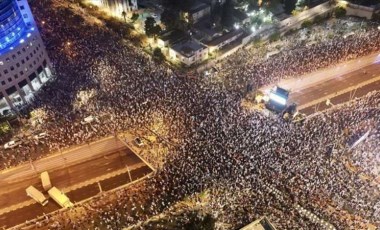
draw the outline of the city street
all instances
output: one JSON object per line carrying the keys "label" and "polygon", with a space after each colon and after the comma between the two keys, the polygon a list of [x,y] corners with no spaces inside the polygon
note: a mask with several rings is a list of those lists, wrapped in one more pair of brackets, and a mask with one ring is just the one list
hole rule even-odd
{"label": "city street", "polygon": [[[296,79],[290,79],[284,80],[278,83],[279,86],[284,88],[290,90],[289,102],[291,103],[295,102],[299,110],[305,114],[309,114],[329,108],[326,104],[327,99],[331,100],[332,105],[342,103],[350,100],[356,97],[360,97],[365,95],[369,92],[380,88],[380,68],[379,57],[377,53],[376,53],[358,59],[339,64],[339,65],[308,74]],[[271,86],[263,87],[261,91],[268,91],[273,85]]]}
{"label": "city street", "polygon": [[[114,138],[99,142],[101,146],[110,145],[110,149],[117,147],[117,150],[110,152],[103,149],[106,154],[96,154],[87,161],[69,165],[67,167],[57,164],[57,170],[50,169],[55,165],[48,165],[50,178],[53,185],[64,191],[73,203],[79,202],[92,197],[98,194],[102,191],[108,191],[124,185],[143,177],[152,172],[152,169],[148,166],[136,155],[127,147],[120,148],[120,143],[116,144]],[[24,179],[20,177],[16,180],[9,181],[10,177],[6,177],[0,180],[1,187],[0,192],[0,220],[1,226],[11,227],[42,215],[50,213],[59,209],[59,207],[54,201],[50,199],[48,204],[44,207],[37,203],[25,194],[25,188],[32,185],[42,192],[43,190],[39,177],[39,174],[35,173],[32,177],[29,176]],[[88,151],[88,147],[84,147],[72,150],[78,154]],[[50,158],[51,160],[61,156],[60,155]],[[45,169],[41,166],[39,172]],[[22,171],[14,170],[18,172],[22,175]],[[70,151],[67,155],[71,155]]]}

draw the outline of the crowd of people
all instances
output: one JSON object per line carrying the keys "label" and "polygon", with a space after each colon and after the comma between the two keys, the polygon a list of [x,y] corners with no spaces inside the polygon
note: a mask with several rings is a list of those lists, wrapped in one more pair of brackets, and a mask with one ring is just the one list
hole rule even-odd
{"label": "crowd of people", "polygon": [[[158,113],[167,132],[165,139],[176,140],[176,144],[170,147],[163,166],[158,169],[152,177],[141,183],[111,194],[106,194],[74,208],[34,222],[38,226],[47,226],[51,229],[117,229],[146,220],[165,211],[172,205],[188,196],[206,190],[210,193],[209,205],[213,217],[229,229],[239,228],[264,215],[268,217],[278,229],[319,229],[323,227],[301,215],[295,208],[298,204],[339,229],[365,229],[368,223],[380,226],[379,188],[367,181],[361,179],[347,168],[343,157],[353,153],[355,166],[375,177],[376,158],[372,146],[379,146],[380,114],[380,91],[307,119],[303,124],[294,124],[256,112],[248,112],[240,107],[241,95],[238,91],[227,91],[178,74],[163,64],[152,61],[141,49],[129,44],[120,35],[101,25],[94,25],[91,17],[78,20],[76,4],[69,7],[72,14],[67,14],[67,3],[62,0],[33,1],[32,8],[54,67],[55,78],[40,90],[29,107],[29,111],[38,110],[43,114],[37,128],[48,133],[45,144],[52,151],[74,145],[89,142],[105,136],[152,125]],[[282,78],[297,75],[361,55],[380,50],[380,34],[378,30],[369,29],[366,33],[358,34],[346,39],[336,39],[328,43],[316,44],[310,47],[299,47],[288,53],[282,53],[265,61],[254,64],[249,61],[236,63],[233,57],[227,60],[222,72],[227,75],[240,75],[260,86]],[[368,140],[349,152],[350,145],[355,135],[369,131]],[[18,151],[24,153],[26,160],[30,158],[34,148],[33,143],[19,147]],[[97,120],[90,125],[81,121],[88,116],[96,116]],[[277,190],[281,192],[281,198],[272,194]]]}
{"label": "crowd of people", "polygon": [[[281,52],[273,52],[273,56],[266,58],[259,55],[262,50],[252,47],[245,49],[244,48],[233,54],[227,59],[223,59],[219,64],[221,70],[215,76],[223,79],[223,86],[228,89],[239,90],[245,90],[247,85],[251,84],[256,88],[275,83],[287,78],[299,77],[305,74],[349,60],[379,51],[380,37],[379,23],[375,22],[365,22],[360,29],[356,29],[350,33],[342,34],[343,32],[337,33],[333,28],[335,27],[326,25],[324,33],[316,32],[316,41],[308,43],[301,39],[301,33],[297,33],[288,38],[284,38],[286,41],[279,44],[280,48],[274,51],[281,49]],[[349,27],[344,22],[340,24],[343,27]]]}

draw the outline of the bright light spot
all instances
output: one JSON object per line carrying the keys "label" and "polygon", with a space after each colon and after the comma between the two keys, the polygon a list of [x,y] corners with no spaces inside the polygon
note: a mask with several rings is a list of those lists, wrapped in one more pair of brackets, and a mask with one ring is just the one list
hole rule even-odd
{"label": "bright light spot", "polygon": [[380,26],[376,27],[379,29],[377,30],[380,30]]}
{"label": "bright light spot", "polygon": [[15,47],[10,47],[10,50],[13,50],[14,48]]}
{"label": "bright light spot", "polygon": [[3,65],[4,64],[3,61],[0,61],[0,65]]}
{"label": "bright light spot", "polygon": [[30,29],[33,31],[36,29],[33,27]]}
{"label": "bright light spot", "polygon": [[42,21],[42,24],[45,24],[45,21]]}
{"label": "bright light spot", "polygon": [[31,35],[31,33],[29,33],[28,32],[27,37],[30,37]]}
{"label": "bright light spot", "polygon": [[67,45],[70,46],[71,44],[71,42],[67,42]]}
{"label": "bright light spot", "polygon": [[24,43],[24,41],[26,40],[22,39],[21,38],[20,43]]}
{"label": "bright light spot", "polygon": [[285,105],[286,103],[286,99],[277,95],[273,93],[272,92],[269,96],[270,99],[282,105]]}
{"label": "bright light spot", "polygon": [[251,29],[252,32],[255,32],[256,30],[255,26],[252,26]]}
{"label": "bright light spot", "polygon": [[240,27],[240,25],[236,24],[234,24],[234,28],[237,29],[241,28]]}

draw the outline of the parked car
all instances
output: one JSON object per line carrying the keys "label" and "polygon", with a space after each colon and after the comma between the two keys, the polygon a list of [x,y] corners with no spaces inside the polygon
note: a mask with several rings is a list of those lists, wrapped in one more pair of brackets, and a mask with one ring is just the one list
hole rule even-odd
{"label": "parked car", "polygon": [[4,145],[4,149],[12,149],[18,147],[20,144],[21,146],[22,141],[20,140],[13,140],[11,141],[10,141],[5,144]]}
{"label": "parked car", "polygon": [[46,138],[48,135],[46,132],[42,132],[42,133],[37,134],[32,137],[37,140],[38,140]]}

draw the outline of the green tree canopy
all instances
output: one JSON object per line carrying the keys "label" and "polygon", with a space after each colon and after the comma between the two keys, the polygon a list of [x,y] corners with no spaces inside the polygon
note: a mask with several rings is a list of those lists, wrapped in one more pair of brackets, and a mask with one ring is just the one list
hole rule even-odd
{"label": "green tree canopy", "polygon": [[139,17],[139,14],[137,13],[133,13],[131,17],[131,19],[134,23]]}
{"label": "green tree canopy", "polygon": [[161,27],[157,25],[155,19],[152,17],[147,17],[145,21],[145,32],[148,37],[150,37],[157,36],[161,31]]}
{"label": "green tree canopy", "polygon": [[175,28],[177,24],[178,24],[180,19],[179,16],[179,12],[176,10],[165,9],[161,15],[161,22],[165,25],[167,29],[171,29]]}
{"label": "green tree canopy", "polygon": [[163,61],[165,60],[165,56],[164,55],[159,47],[156,47],[153,52],[153,58],[159,61]]}
{"label": "green tree canopy", "polygon": [[222,23],[223,27],[228,28],[232,27],[234,23],[234,19],[233,14],[234,4],[232,0],[227,0],[223,6],[222,16],[221,19],[221,25]]}

